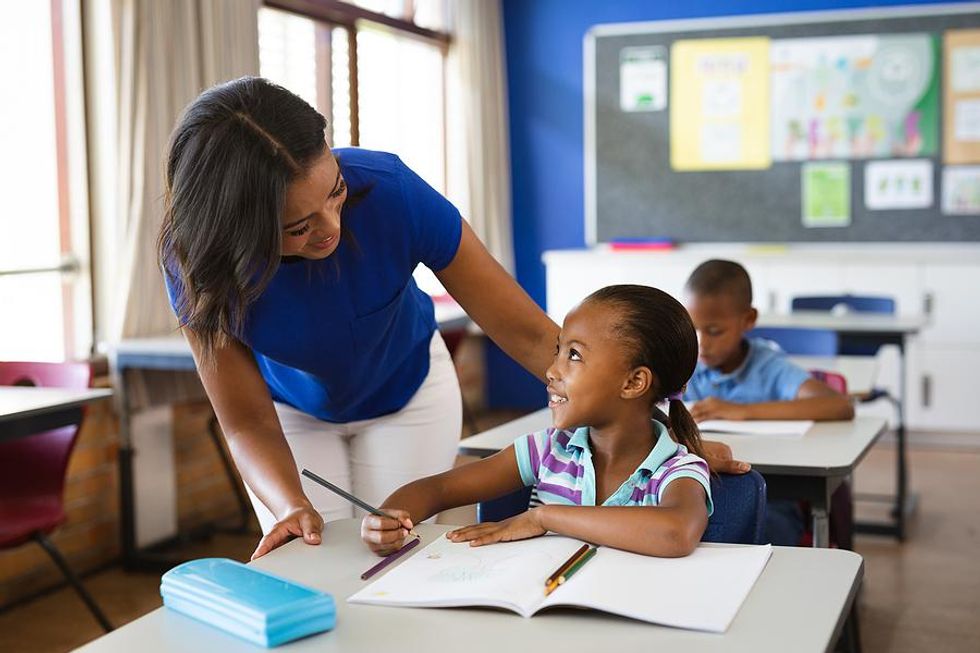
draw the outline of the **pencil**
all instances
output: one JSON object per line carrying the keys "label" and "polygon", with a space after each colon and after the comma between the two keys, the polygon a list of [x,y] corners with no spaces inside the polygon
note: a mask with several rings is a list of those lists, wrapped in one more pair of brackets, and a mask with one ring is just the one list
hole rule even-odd
{"label": "pencil", "polygon": [[597,547],[591,547],[574,561],[571,565],[556,578],[545,586],[545,596],[549,595],[562,584],[564,583],[593,556],[597,551]]}
{"label": "pencil", "polygon": [[367,580],[390,564],[395,560],[419,544],[420,539],[413,539],[395,552],[387,556],[374,566],[361,575],[361,580]]}
{"label": "pencil", "polygon": [[[361,508],[375,515],[390,518],[401,523],[400,520],[372,506],[366,502],[340,488],[312,472],[304,468],[302,474]],[[422,537],[411,528],[409,534],[420,538]]]}
{"label": "pencil", "polygon": [[580,556],[584,555],[589,549],[589,544],[584,544],[544,581],[546,586],[553,584],[561,574],[562,574],[578,560]]}
{"label": "pencil", "polygon": [[555,581],[559,585],[563,584],[571,578],[571,576],[584,566],[598,551],[597,547],[592,547],[574,564],[563,574]]}

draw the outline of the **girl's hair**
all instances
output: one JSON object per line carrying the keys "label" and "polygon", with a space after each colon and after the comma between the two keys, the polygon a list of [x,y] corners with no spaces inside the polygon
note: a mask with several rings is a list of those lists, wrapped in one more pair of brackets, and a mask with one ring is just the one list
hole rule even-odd
{"label": "girl's hair", "polygon": [[[621,341],[631,354],[631,367],[646,366],[654,373],[653,399],[656,403],[669,398],[669,415],[667,424],[677,441],[691,452],[703,457],[703,452],[699,429],[681,399],[675,396],[682,393],[697,364],[698,342],[692,320],[684,307],[667,293],[652,287],[637,285],[615,285],[605,287],[589,295],[583,302],[600,302],[614,309],[618,317],[615,328]],[[655,414],[663,414],[654,407]]]}
{"label": "girl's hair", "polygon": [[165,212],[158,240],[158,255],[165,275],[182,290],[177,309],[180,324],[191,328],[200,339],[204,361],[211,361],[214,349],[226,343],[230,337],[240,338],[249,306],[260,296],[280,265],[282,217],[288,184],[306,174],[311,164],[326,151],[325,119],[305,101],[283,88],[259,77],[245,77],[209,88],[187,106],[171,137],[166,162]]}

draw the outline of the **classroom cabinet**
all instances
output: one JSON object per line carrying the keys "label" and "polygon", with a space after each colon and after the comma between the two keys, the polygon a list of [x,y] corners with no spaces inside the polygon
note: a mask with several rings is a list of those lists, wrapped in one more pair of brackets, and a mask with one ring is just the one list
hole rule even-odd
{"label": "classroom cabinet", "polygon": [[910,362],[909,404],[907,410],[907,419],[911,428],[918,429],[960,431],[980,431],[980,403],[977,399],[977,371],[980,367],[980,346],[969,348],[958,347],[942,348],[923,346],[916,347]]}
{"label": "classroom cabinet", "polygon": [[[718,245],[692,245],[670,252],[557,251],[544,253],[547,276],[547,308],[552,317],[560,321],[571,307],[591,291],[611,283],[640,283],[656,286],[681,299],[684,282],[696,265],[709,258],[725,258],[741,262],[752,276],[755,306],[762,312],[788,312],[794,296],[834,294],[879,295],[894,297],[899,315],[926,316],[929,324],[911,342],[906,355],[905,379],[908,401],[906,416],[911,428],[980,432],[980,405],[971,389],[980,361],[980,245],[848,245],[817,247],[800,246],[762,250],[748,245]],[[899,358],[896,347],[884,347],[879,354],[878,384],[897,396],[901,387]],[[887,406],[875,410],[888,411]]]}

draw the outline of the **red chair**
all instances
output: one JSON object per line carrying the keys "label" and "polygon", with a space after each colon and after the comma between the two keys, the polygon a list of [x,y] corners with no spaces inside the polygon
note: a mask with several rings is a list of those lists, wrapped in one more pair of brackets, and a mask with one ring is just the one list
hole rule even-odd
{"label": "red chair", "polygon": [[[47,552],[107,633],[114,628],[67,564],[64,558],[47,535],[66,520],[63,498],[66,469],[80,429],[80,423],[0,443],[0,549],[13,548],[33,540]],[[36,386],[81,389],[90,388],[92,377],[91,367],[85,363],[0,362],[0,385]]]}

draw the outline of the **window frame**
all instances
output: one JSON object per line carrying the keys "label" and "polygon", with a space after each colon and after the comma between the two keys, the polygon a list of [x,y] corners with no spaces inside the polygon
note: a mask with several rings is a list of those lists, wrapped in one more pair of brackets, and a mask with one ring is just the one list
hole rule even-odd
{"label": "window frame", "polygon": [[[339,0],[263,0],[263,6],[301,16],[316,21],[316,33],[317,57],[324,56],[321,51],[326,49],[329,58],[329,41],[321,42],[321,34],[336,26],[347,31],[349,95],[350,119],[350,142],[352,146],[360,146],[357,43],[358,21],[364,21],[382,25],[392,29],[400,35],[416,39],[438,46],[442,57],[442,69],[443,87],[442,100],[444,116],[447,108],[447,64],[449,49],[453,41],[452,34],[418,26],[411,21],[376,12]],[[317,65],[317,88],[332,88],[331,65]],[[447,124],[443,122],[443,169],[448,172],[449,161]],[[406,7],[411,7],[411,0],[406,0]]]}

